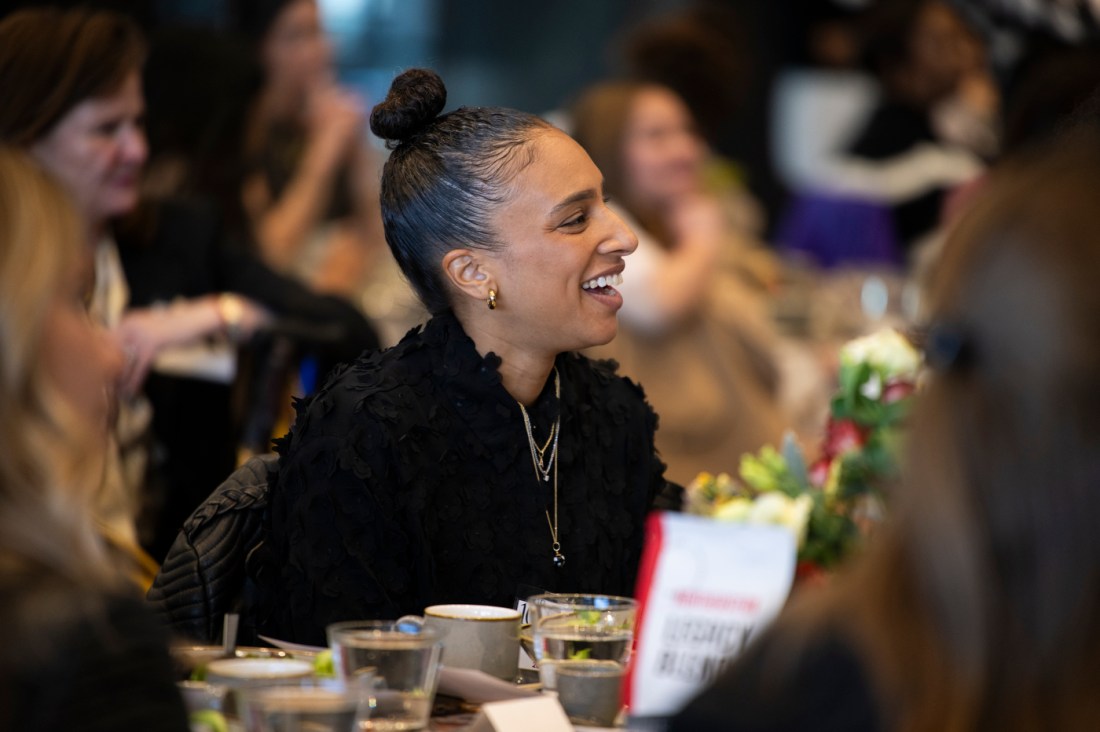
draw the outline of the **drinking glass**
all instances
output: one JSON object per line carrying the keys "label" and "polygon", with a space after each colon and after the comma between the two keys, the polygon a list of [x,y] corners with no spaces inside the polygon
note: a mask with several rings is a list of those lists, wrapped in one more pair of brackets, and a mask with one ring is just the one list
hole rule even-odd
{"label": "drinking glass", "polygon": [[543,688],[556,690],[556,670],[564,664],[580,664],[598,661],[612,662],[625,669],[631,653],[637,604],[633,599],[614,596],[586,594],[544,594],[529,598],[528,604],[531,621],[535,655]]}
{"label": "drinking glass", "polygon": [[241,690],[241,718],[247,732],[354,732],[368,723],[373,690],[373,676],[361,675],[353,680],[310,678],[291,683],[251,686]]}
{"label": "drinking glass", "polygon": [[327,634],[337,673],[346,681],[350,682],[368,673],[375,678],[375,688],[371,697],[371,712],[369,718],[360,723],[361,729],[383,732],[399,732],[422,729],[427,727],[437,682],[442,645],[434,629],[389,621],[351,621],[328,625]]}
{"label": "drinking glass", "polygon": [[559,701],[571,721],[576,724],[600,727],[613,727],[622,709],[622,697],[625,668],[615,661],[575,661],[559,665],[556,670],[556,682]]}

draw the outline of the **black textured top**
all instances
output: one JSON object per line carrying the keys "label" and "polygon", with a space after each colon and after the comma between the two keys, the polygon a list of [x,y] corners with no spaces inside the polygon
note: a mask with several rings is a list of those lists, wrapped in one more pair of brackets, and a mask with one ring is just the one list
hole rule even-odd
{"label": "black textured top", "polygon": [[639,387],[614,373],[615,365],[565,353],[556,358],[561,387],[560,407],[552,377],[529,412],[536,440],[541,447],[560,408],[559,475],[559,534],[566,565],[554,567],[546,509],[553,515],[553,482],[537,481],[519,405],[503,387],[495,353],[482,358],[452,313],[443,313],[407,335],[396,347],[364,357],[332,378],[321,392],[298,405],[297,424],[280,445],[279,477],[271,492],[265,545],[258,578],[260,631],[301,642],[323,643],[326,624],[344,619],[395,618],[435,603],[458,602],[513,606],[519,584],[550,590],[633,595],[645,516],[652,507],[678,508],[681,490],[666,483],[653,443],[657,419]]}

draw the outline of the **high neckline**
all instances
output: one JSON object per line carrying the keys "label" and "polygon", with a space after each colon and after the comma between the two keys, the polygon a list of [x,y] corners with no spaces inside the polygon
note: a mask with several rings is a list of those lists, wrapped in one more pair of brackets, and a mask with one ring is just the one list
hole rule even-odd
{"label": "high neckline", "polygon": [[[468,420],[491,418],[520,421],[521,417],[518,401],[505,389],[500,371],[502,360],[494,351],[481,355],[453,312],[446,311],[433,317],[426,325],[423,334],[425,342],[442,348],[443,358],[433,369],[437,375],[443,377],[439,381],[441,388],[446,391],[462,416]],[[539,431],[544,430],[557,415],[559,409],[558,400],[554,397],[553,375],[552,371],[534,402],[526,408]],[[561,354],[555,362],[560,367]]]}

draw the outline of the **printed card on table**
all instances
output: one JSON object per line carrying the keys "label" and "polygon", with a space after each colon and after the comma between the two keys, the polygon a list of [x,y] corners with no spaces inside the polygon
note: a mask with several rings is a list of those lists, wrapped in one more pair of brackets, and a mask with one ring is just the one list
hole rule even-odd
{"label": "printed card on table", "polygon": [[794,535],[784,527],[721,522],[697,516],[665,513],[652,515],[647,522],[645,550],[640,570],[637,595],[640,605],[636,629],[636,645],[626,692],[632,717],[672,715],[709,682],[739,653],[751,637],[774,618],[785,602],[793,582],[797,547]]}

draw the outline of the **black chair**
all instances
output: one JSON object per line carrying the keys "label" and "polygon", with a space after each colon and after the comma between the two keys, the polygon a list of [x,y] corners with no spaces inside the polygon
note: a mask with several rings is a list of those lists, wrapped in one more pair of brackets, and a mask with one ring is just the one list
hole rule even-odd
{"label": "black chair", "polygon": [[247,567],[247,559],[261,544],[269,484],[274,478],[277,456],[268,454],[251,458],[229,476],[187,519],[166,557],[147,597],[173,634],[203,643],[220,643],[223,619],[226,613],[243,611],[238,639],[247,643],[255,642],[255,632],[247,608],[250,591]]}

